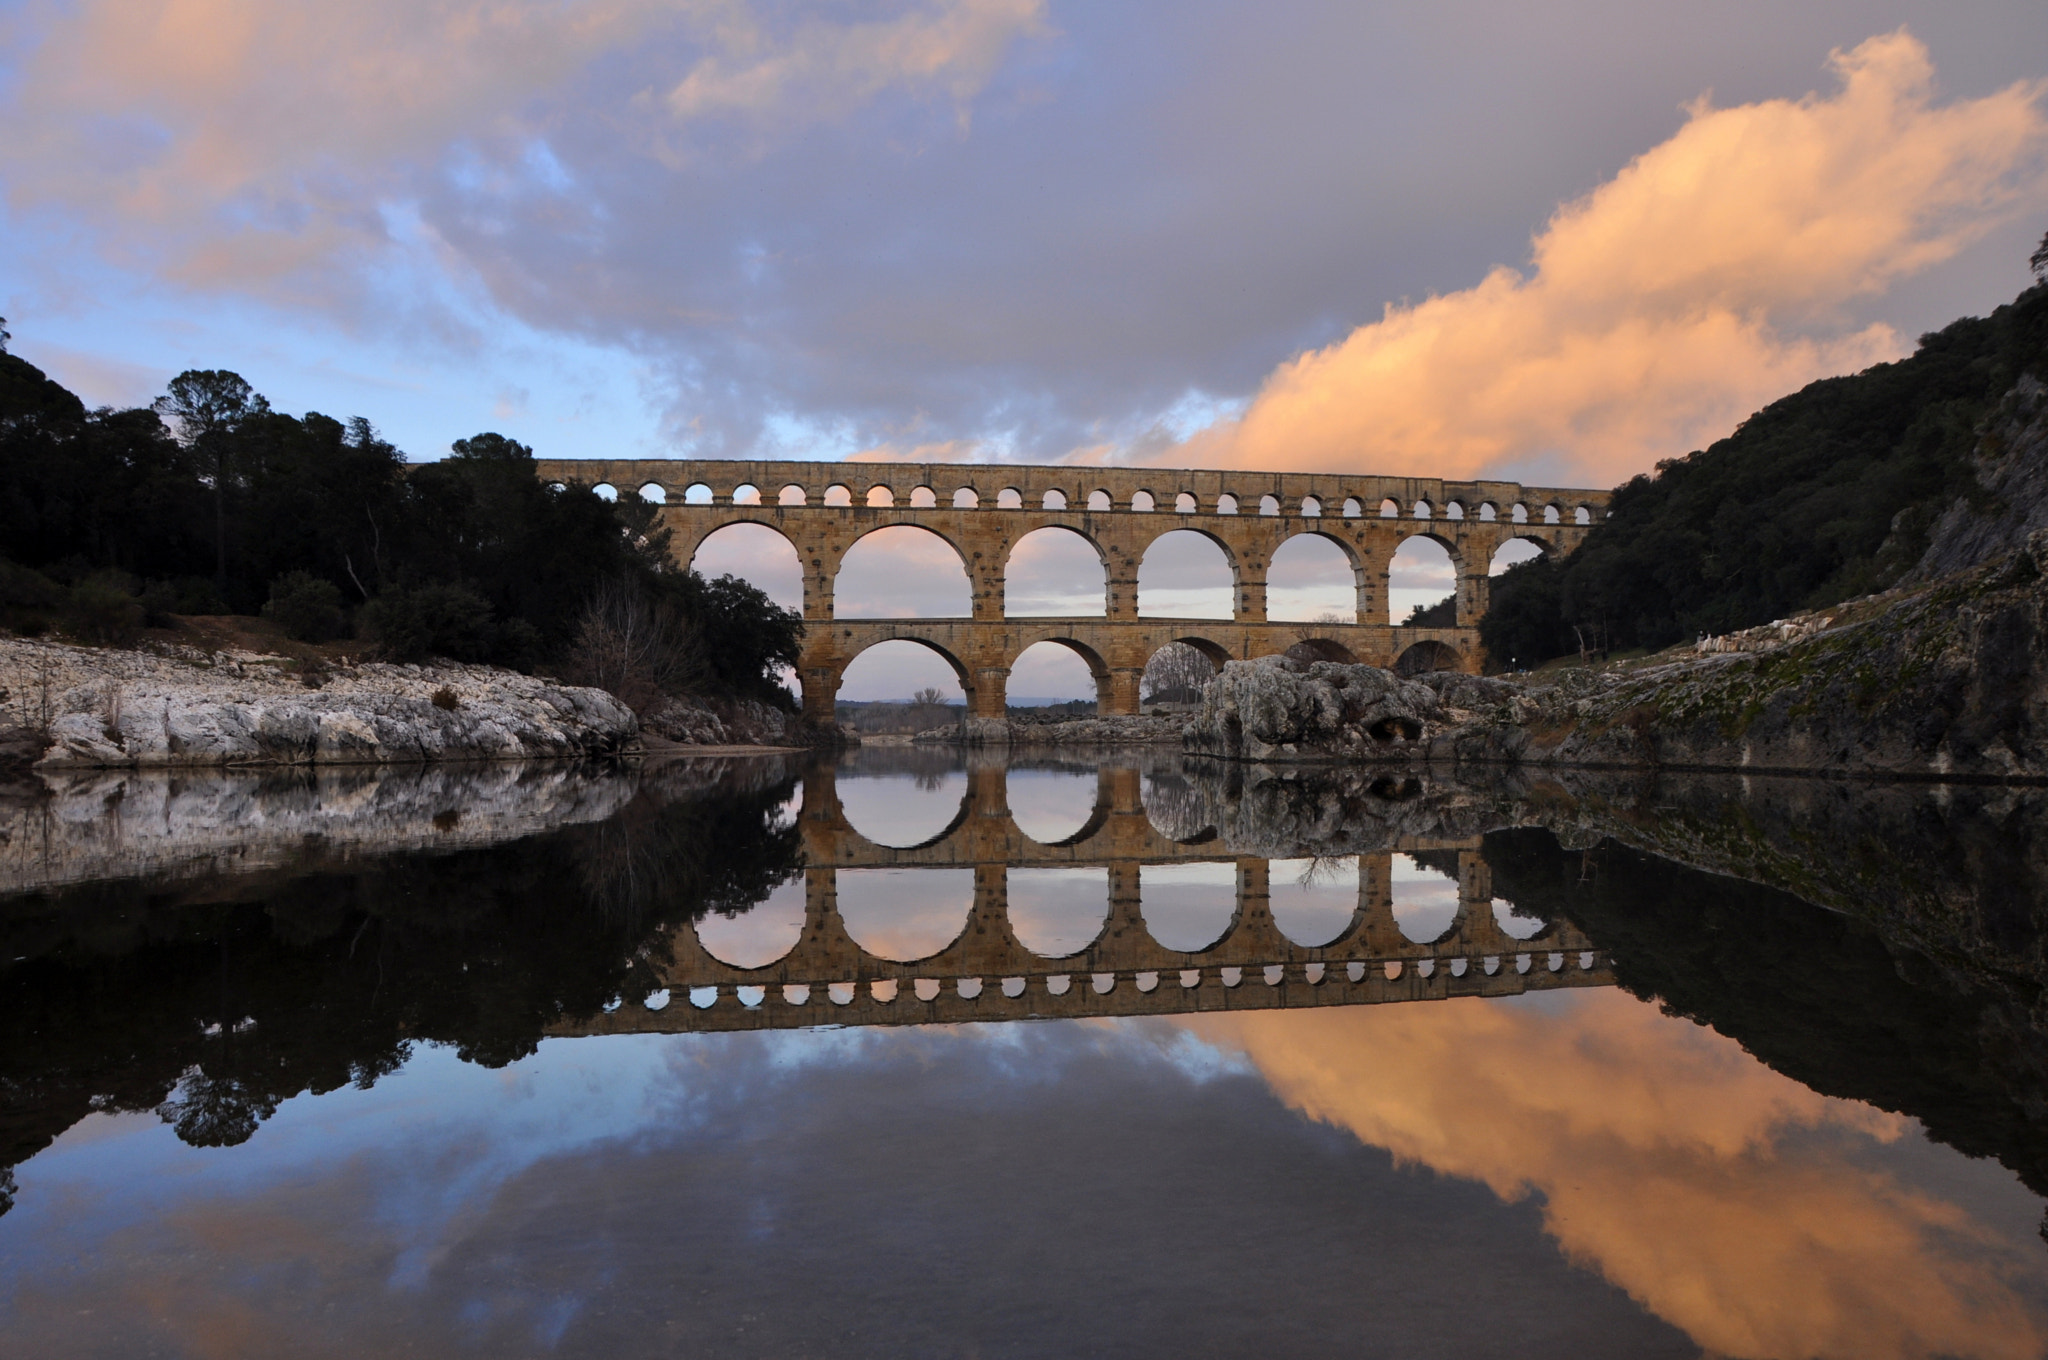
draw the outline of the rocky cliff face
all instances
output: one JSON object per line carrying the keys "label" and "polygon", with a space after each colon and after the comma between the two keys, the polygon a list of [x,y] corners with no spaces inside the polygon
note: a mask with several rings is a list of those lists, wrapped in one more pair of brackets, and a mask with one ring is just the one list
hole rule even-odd
{"label": "rocky cliff face", "polygon": [[1801,772],[2002,780],[2048,778],[2048,530],[2041,529],[2019,550],[1918,589],[1902,590],[1832,610],[1827,620],[1793,621],[1756,650],[1687,652],[1670,661],[1610,672],[1572,671],[1549,685],[1436,673],[1409,680],[1369,667],[1297,664],[1278,657],[1226,664],[1184,740],[1188,752],[1247,761],[1480,762],[1550,766]]}
{"label": "rocky cliff face", "polygon": [[1974,461],[1976,488],[1947,507],[1930,527],[1926,552],[1905,579],[1909,584],[1923,582],[1983,564],[1998,555],[2023,549],[2032,533],[2048,527],[2048,386],[2031,375],[2023,375],[1995,412],[1980,429]]}
{"label": "rocky cliff face", "polygon": [[247,655],[174,655],[94,649],[27,640],[0,640],[0,725],[29,732],[39,768],[385,763],[610,755],[628,748],[639,731],[632,711],[604,691],[561,685],[488,666],[366,664],[303,677],[285,672],[281,659]]}

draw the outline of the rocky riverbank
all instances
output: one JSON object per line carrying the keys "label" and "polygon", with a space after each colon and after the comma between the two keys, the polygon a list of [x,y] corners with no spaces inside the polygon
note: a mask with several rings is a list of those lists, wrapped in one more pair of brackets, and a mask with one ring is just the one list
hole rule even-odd
{"label": "rocky riverbank", "polygon": [[1919,588],[1900,590],[1831,610],[1826,617],[1791,620],[1751,650],[1684,650],[1623,669],[1569,671],[1549,683],[1436,673],[1405,679],[1375,668],[1269,658],[1227,664],[1183,740],[1188,752],[1244,761],[1473,762],[1579,767],[1844,774],[1947,779],[2048,781],[2048,531],[2037,531],[2024,548]]}
{"label": "rocky riverbank", "polygon": [[630,750],[640,730],[632,711],[610,694],[484,666],[360,664],[308,669],[277,656],[168,648],[155,652],[89,648],[27,639],[0,639],[0,725],[9,762],[45,769],[371,764],[605,756]]}
{"label": "rocky riverbank", "polygon": [[720,747],[741,745],[773,747],[834,749],[857,743],[857,739],[836,723],[809,724],[798,714],[752,699],[716,700],[693,696],[679,696],[666,699],[643,716],[642,735],[686,746]]}

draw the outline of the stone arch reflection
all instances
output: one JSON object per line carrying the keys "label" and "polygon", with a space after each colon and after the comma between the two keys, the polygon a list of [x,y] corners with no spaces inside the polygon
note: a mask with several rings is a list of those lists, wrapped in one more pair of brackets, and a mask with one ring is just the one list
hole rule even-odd
{"label": "stone arch reflection", "polygon": [[1294,944],[1308,948],[1326,947],[1341,938],[1357,921],[1361,899],[1360,858],[1355,855],[1345,856],[1270,860],[1268,867],[1268,900],[1276,927]]}
{"label": "stone arch reflection", "polygon": [[739,912],[712,911],[695,926],[698,939],[713,957],[739,968],[762,968],[786,956],[800,941],[805,920],[807,884],[802,878],[777,886],[768,897]]}
{"label": "stone arch reflection", "polygon": [[1109,911],[1110,876],[1107,867],[1054,867],[1010,869],[1006,888],[1011,931],[1023,947],[1045,959],[1064,958],[1083,951],[1100,936]]}
{"label": "stone arch reflection", "polygon": [[1211,947],[1229,931],[1237,912],[1236,865],[1230,862],[1196,862],[1169,864],[1145,864],[1139,869],[1140,911],[1149,936],[1164,949],[1193,954]]}
{"label": "stone arch reflection", "polygon": [[1456,924],[1459,911],[1459,887],[1454,865],[1447,874],[1444,867],[1427,857],[1410,854],[1395,854],[1390,867],[1391,914],[1403,938],[1418,944],[1432,944],[1448,934]]}
{"label": "stone arch reflection", "polygon": [[963,933],[974,899],[974,872],[970,869],[844,869],[837,873],[836,889],[839,915],[851,940],[879,959],[911,963],[939,953]]}

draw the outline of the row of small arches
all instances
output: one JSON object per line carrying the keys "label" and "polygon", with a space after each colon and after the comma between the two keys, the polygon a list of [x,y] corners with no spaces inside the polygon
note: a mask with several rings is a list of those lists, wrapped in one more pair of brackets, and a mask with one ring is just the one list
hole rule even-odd
{"label": "row of small arches", "polygon": [[[1391,498],[1382,499],[1374,516],[1368,516],[1365,501],[1352,497],[1342,500],[1336,517],[1464,521],[1469,516],[1465,505],[1454,499],[1439,507],[1423,499],[1406,508]],[[1519,501],[1507,507],[1505,522],[1589,525],[1593,514],[1587,505],[1568,506],[1555,502],[1533,506]],[[828,508],[846,508],[855,505],[853,489],[843,483],[826,488],[822,504]],[[718,503],[710,486],[698,482],[684,489],[681,505],[710,505]],[[871,508],[895,508],[894,489],[878,483],[866,492],[864,504]],[[926,485],[911,490],[908,509],[940,509],[938,493]],[[777,492],[776,505],[796,508],[808,504],[808,492],[793,483]],[[727,503],[754,507],[764,504],[762,490],[750,484],[735,489]],[[1091,491],[1082,508],[1094,513],[1118,509],[1108,490]],[[980,494],[972,488],[962,487],[952,494],[951,509],[980,509]],[[1152,492],[1139,490],[1123,508],[1142,514],[1160,508]],[[1023,510],[1024,494],[1013,487],[997,493],[995,509]],[[1210,513],[1227,516],[1242,513],[1239,497],[1225,492],[1216,499]],[[639,498],[654,504],[669,504],[667,487],[651,481],[638,489]],[[1043,493],[1040,509],[1062,511],[1072,508],[1065,492],[1054,488]],[[1297,502],[1294,513],[1316,519],[1325,515],[1324,501],[1309,495]],[[1173,514],[1201,514],[1199,502],[1192,493],[1182,492],[1174,496]],[[1258,499],[1256,514],[1279,517],[1286,510],[1279,498],[1269,494]],[[1480,522],[1498,522],[1503,515],[1493,502],[1481,502],[1469,517]],[[619,490],[607,482],[593,488],[602,497],[615,500]]]}
{"label": "row of small arches", "polygon": [[[1498,975],[1504,968],[1523,976],[1538,971],[1566,975],[1574,962],[1581,973],[1591,973],[1599,960],[1593,951],[1542,951],[1442,960],[1353,962],[1331,965],[1322,962],[1185,969],[1003,977],[991,989],[984,978],[911,978],[907,998],[900,979],[769,985],[715,984],[684,989],[688,1006],[705,1011],[727,996],[744,1009],[758,1009],[772,996],[791,1007],[807,1007],[816,999],[838,1006],[850,1006],[864,990],[872,1001],[891,1005],[901,998],[932,1005],[948,992],[970,1002],[992,993],[1014,1000],[1026,994],[1035,979],[1048,997],[1065,997],[1078,985],[1102,997],[1112,994],[1126,978],[1138,993],[1149,995],[1166,985],[1193,991],[1210,978],[1228,990],[1250,983],[1276,988],[1294,980],[1313,987],[1341,979],[1357,985],[1373,972],[1389,981],[1398,980],[1411,965],[1419,978],[1430,979],[1441,971],[1454,978]],[[640,1003],[647,1011],[661,1012],[674,1002],[674,989],[662,988],[649,993]],[[620,1009],[616,999],[605,1008],[608,1013]]]}

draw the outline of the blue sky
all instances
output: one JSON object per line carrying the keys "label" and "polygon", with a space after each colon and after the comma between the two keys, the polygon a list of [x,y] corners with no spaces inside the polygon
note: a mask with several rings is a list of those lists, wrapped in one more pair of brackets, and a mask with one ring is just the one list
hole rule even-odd
{"label": "blue sky", "polygon": [[0,16],[0,300],[17,350],[96,403],[141,403],[184,367],[234,368],[284,410],[367,416],[416,460],[489,428],[555,456],[875,456],[1287,466],[1606,485],[1724,433],[1756,406],[1815,377],[1905,353],[1917,333],[2011,297],[2048,219],[2048,62],[2035,3],[1620,4],[1071,4],[1053,0],[862,0],[832,5],[715,0],[7,0]]}

